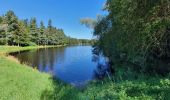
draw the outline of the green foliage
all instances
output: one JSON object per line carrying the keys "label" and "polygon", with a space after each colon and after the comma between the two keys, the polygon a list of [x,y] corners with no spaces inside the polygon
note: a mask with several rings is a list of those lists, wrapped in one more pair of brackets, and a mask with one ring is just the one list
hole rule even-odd
{"label": "green foliage", "polygon": [[36,18],[32,18],[30,21],[30,28],[29,26],[30,32],[30,36],[32,37],[30,37],[32,42],[35,42],[36,44],[40,44],[39,43],[38,39],[39,41],[38,37],[39,39],[39,34],[37,24]]}
{"label": "green foliage", "polygon": [[[94,35],[96,35],[98,39],[98,41],[95,46],[97,52],[102,52],[105,56],[109,57],[110,61],[114,63],[116,62],[117,63],[123,60],[141,66],[143,70],[148,71],[150,70],[158,72],[163,69],[166,70],[170,71],[169,66],[170,65],[166,65],[166,67],[162,68],[150,68],[155,65],[161,66],[162,63],[166,63],[169,61],[165,61],[170,58],[170,40],[170,12],[169,8],[170,6],[170,2],[167,0],[111,0],[107,0],[106,6],[106,10],[108,10],[109,14],[109,15],[98,20],[97,24],[95,26],[94,31]],[[161,63],[156,63],[159,62]]]}
{"label": "green foliage", "polygon": [[46,40],[45,27],[43,22],[41,20],[40,24],[39,33],[40,31],[39,43],[45,45],[46,43],[47,45]]}
{"label": "green foliage", "polygon": [[6,35],[5,30],[1,28],[0,31],[0,44],[5,45],[6,43]]}
{"label": "green foliage", "polygon": [[3,21],[3,19],[0,15],[0,25]]}
{"label": "green foliage", "polygon": [[6,32],[6,38],[8,38],[7,44],[13,45],[11,44],[19,45],[19,41],[18,41],[20,33],[19,30],[20,32],[19,27],[18,20],[16,16],[13,11],[8,11],[5,16],[5,24],[7,25],[7,29],[5,30]]}
{"label": "green foliage", "polygon": [[158,78],[148,78],[148,76],[145,77],[137,80],[124,81],[120,82],[113,82],[108,80],[108,79],[101,81],[92,82],[90,86],[85,90],[82,92],[80,96],[82,97],[81,100],[92,100],[90,99],[97,100],[169,100],[170,98],[170,90],[169,79],[165,79],[157,77]]}

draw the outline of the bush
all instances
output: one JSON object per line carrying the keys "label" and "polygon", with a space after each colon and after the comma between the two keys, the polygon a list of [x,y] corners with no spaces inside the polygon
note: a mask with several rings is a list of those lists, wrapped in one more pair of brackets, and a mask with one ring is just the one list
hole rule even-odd
{"label": "bush", "polygon": [[37,44],[33,42],[29,42],[28,45],[31,46],[37,46]]}
{"label": "bush", "polygon": [[6,39],[2,38],[0,38],[0,45],[5,45],[6,43]]}

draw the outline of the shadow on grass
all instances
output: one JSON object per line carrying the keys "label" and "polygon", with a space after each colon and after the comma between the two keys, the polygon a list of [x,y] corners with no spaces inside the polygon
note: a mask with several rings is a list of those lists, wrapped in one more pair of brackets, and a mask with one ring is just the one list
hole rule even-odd
{"label": "shadow on grass", "polygon": [[78,92],[79,90],[59,80],[54,78],[51,78],[52,82],[53,89],[51,90],[44,90],[41,95],[41,100],[78,100]]}

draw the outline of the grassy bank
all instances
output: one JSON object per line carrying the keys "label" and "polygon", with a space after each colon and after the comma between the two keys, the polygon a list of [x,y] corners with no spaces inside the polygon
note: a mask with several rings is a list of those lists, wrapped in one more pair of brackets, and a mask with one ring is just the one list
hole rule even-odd
{"label": "grassy bank", "polygon": [[13,52],[27,50],[36,49],[41,48],[45,48],[56,47],[60,47],[65,45],[50,46],[31,46],[25,47],[11,46],[1,46],[0,44],[0,54],[3,54]]}
{"label": "grassy bank", "polygon": [[19,64],[18,63],[7,58],[8,57],[1,56],[0,59],[0,96],[0,100],[35,100],[39,100],[41,96],[41,92],[47,89],[50,89],[51,87],[50,75],[44,74],[32,69],[27,66]]}

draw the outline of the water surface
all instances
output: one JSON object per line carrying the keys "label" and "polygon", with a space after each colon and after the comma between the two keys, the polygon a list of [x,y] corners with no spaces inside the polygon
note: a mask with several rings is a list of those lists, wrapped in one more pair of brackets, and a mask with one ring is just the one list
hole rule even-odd
{"label": "water surface", "polygon": [[33,67],[38,69],[39,71],[44,72],[50,73],[55,77],[60,79],[65,82],[69,83],[75,86],[82,86],[86,85],[89,80],[92,80],[96,78],[96,74],[98,67],[97,68],[98,63],[93,61],[92,47],[90,46],[67,46],[69,47],[50,48],[46,48],[34,50],[27,51],[15,53],[11,54],[13,55],[19,59],[21,63],[26,63]]}

